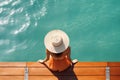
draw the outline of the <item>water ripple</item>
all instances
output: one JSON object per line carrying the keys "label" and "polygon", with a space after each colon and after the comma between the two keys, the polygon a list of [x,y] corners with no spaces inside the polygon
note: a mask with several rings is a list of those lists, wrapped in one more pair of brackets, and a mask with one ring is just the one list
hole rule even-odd
{"label": "water ripple", "polygon": [[38,8],[39,6],[40,10],[37,10],[37,12],[33,14],[34,18],[37,18],[39,21],[39,19],[47,14],[47,7],[46,9],[48,2],[48,0],[44,0],[43,4],[42,5],[42,9],[38,3]]}
{"label": "water ripple", "polygon": [[4,20],[0,19],[0,25],[4,25],[9,23],[7,22],[10,20],[6,19],[2,19]]}
{"label": "water ripple", "polygon": [[9,16],[10,14],[10,16],[15,14],[16,13],[21,13],[23,10],[23,8],[21,7],[15,10],[16,9],[13,9],[11,10]]}
{"label": "water ripple", "polygon": [[13,1],[11,0],[3,0],[5,1],[0,1],[0,6],[4,6],[7,5]]}
{"label": "water ripple", "polygon": [[22,0],[17,0],[11,4],[13,5],[11,6],[14,6],[20,3],[21,1]]}
{"label": "water ripple", "polygon": [[0,8],[0,13],[4,12],[3,11],[3,8]]}
{"label": "water ripple", "polygon": [[29,28],[30,22],[30,18],[28,14],[24,15],[27,17],[25,18],[26,20],[24,24],[22,24],[22,25],[19,29],[14,31],[14,34],[17,34],[26,30],[27,30],[28,26]]}
{"label": "water ripple", "polygon": [[[6,54],[9,54],[19,50],[23,50],[27,48],[27,45],[26,45],[26,40],[20,43],[17,43],[16,41],[11,41],[9,40],[8,42],[11,42],[10,44],[11,46],[9,46],[9,48],[7,48],[5,52]],[[6,42],[7,42],[7,41]]]}
{"label": "water ripple", "polygon": [[33,5],[35,1],[36,0],[30,0],[30,5]]}
{"label": "water ripple", "polygon": [[40,10],[40,14],[41,16],[45,16],[46,13],[47,15],[47,11],[46,7],[42,7],[41,12]]}
{"label": "water ripple", "polygon": [[7,49],[5,53],[8,53],[6,54],[14,52],[16,50],[16,46],[14,46],[10,49],[8,51]]}
{"label": "water ripple", "polygon": [[48,4],[48,0],[45,0],[42,8],[40,11],[40,15],[42,16],[46,16],[44,15],[47,14],[47,10],[46,5]]}

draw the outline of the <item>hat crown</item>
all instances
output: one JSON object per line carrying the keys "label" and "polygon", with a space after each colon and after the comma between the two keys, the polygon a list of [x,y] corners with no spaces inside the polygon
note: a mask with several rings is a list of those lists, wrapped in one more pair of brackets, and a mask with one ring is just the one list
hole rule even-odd
{"label": "hat crown", "polygon": [[58,35],[54,35],[52,38],[52,45],[56,47],[59,47],[62,43],[62,37]]}
{"label": "hat crown", "polygon": [[46,49],[53,53],[59,54],[60,53],[64,51],[68,48],[69,44],[69,37],[68,36],[64,31],[60,30],[53,30],[49,32],[48,32],[44,39],[44,41]]}

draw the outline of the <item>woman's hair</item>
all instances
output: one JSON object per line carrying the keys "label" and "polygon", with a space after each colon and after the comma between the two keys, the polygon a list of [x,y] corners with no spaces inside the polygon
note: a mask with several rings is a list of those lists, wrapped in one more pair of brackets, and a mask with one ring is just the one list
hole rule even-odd
{"label": "woman's hair", "polygon": [[49,54],[51,54],[51,56],[58,58],[62,56],[68,54],[66,53],[70,53],[70,48],[69,46],[66,50],[60,53],[55,54],[57,53],[53,53],[48,50],[45,51]]}

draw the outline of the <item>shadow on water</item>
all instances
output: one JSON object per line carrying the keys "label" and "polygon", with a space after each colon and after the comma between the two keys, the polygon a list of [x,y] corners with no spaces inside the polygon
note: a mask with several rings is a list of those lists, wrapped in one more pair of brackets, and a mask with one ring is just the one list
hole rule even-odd
{"label": "shadow on water", "polygon": [[51,71],[52,74],[58,78],[58,80],[78,80],[78,79],[73,69],[74,69],[74,64],[67,69],[61,72],[55,71],[50,70],[47,66],[48,65],[43,64]]}

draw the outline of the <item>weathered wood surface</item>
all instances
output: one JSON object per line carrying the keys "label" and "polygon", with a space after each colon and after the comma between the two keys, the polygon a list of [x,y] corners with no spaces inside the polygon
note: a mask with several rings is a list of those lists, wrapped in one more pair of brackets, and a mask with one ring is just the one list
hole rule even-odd
{"label": "weathered wood surface", "polygon": [[25,67],[26,66],[26,62],[0,62],[0,67]]}
{"label": "weathered wood surface", "polygon": [[0,80],[24,80],[24,69],[26,65],[26,62],[0,62]]}
{"label": "weathered wood surface", "polygon": [[120,62],[108,62],[107,65],[110,66],[110,76],[111,74],[110,79],[113,80],[120,80]]}
{"label": "weathered wood surface", "polygon": [[72,66],[66,70],[62,72],[54,72],[50,70],[44,65],[37,62],[0,62],[0,80],[24,80],[25,67],[28,67],[29,70],[28,75],[29,73],[28,80],[106,80],[106,67],[109,66],[110,68],[110,80],[120,80],[120,63],[118,62],[79,62],[73,66]]}
{"label": "weathered wood surface", "polygon": [[31,76],[30,75],[29,80],[105,80],[105,76],[75,76],[77,77],[73,76],[56,76],[58,77],[54,76],[37,76],[39,77],[35,76]]}

